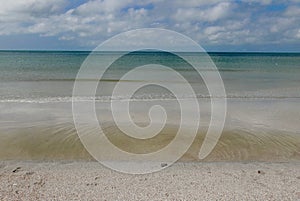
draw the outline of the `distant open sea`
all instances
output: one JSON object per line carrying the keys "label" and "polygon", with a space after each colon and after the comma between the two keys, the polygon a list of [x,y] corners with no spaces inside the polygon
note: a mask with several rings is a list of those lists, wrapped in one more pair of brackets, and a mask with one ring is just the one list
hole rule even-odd
{"label": "distant open sea", "polygon": [[[215,52],[209,54],[219,71],[224,83],[228,101],[227,116],[223,133],[215,149],[204,161],[300,161],[300,53],[219,53]],[[72,93],[74,81],[80,67],[90,52],[74,51],[0,51],[0,159],[5,160],[11,159],[40,160],[93,160],[81,143],[76,132],[72,116]],[[173,106],[177,104],[174,95],[168,91],[155,88],[140,92],[129,98],[126,92],[117,97],[111,97],[108,90],[118,81],[119,75],[125,72],[136,60],[130,60],[120,63],[112,70],[106,73],[103,84],[105,90],[96,94],[96,107],[99,115],[106,120],[111,129],[106,133],[114,143],[126,151],[142,153],[153,151],[166,145],[172,139],[178,124],[178,116],[172,115],[167,127],[162,131],[162,136],[147,142],[139,142],[119,136],[120,131],[111,123],[112,119],[106,115],[110,100],[114,98],[122,100],[131,98],[138,103],[133,113],[139,124],[147,124],[147,114],[142,104],[161,103],[172,113]],[[198,161],[197,153],[200,147],[208,125],[210,116],[209,94],[202,80],[193,79],[194,72],[172,59],[168,59],[168,54],[156,52],[146,52],[134,55],[136,59],[144,61],[155,58],[164,60],[177,71],[191,77],[192,83],[196,90],[196,94],[203,113],[202,119],[200,123],[201,127],[194,143],[181,160],[186,161]],[[108,52],[97,55],[100,62],[110,57],[112,53]],[[195,57],[194,53],[184,53],[191,57]],[[93,128],[87,128],[88,132],[93,132]],[[128,84],[133,80],[127,80]]]}

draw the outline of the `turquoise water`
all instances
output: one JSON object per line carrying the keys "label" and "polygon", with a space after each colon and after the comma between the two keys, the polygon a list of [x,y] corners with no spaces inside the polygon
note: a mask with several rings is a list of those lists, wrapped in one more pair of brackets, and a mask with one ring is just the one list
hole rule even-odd
{"label": "turquoise water", "polygon": [[[0,100],[4,101],[7,99],[22,99],[55,97],[60,98],[72,96],[72,83],[82,63],[90,52],[50,52],[4,51],[0,51],[0,68],[1,72],[0,77],[0,93],[1,91]],[[239,98],[245,97],[252,98],[291,98],[300,96],[299,84],[300,78],[300,54],[294,53],[210,53],[211,58],[219,70],[225,84],[228,97]],[[119,65],[107,74],[107,80],[116,81],[120,73],[124,73],[128,67],[141,60],[146,63],[150,59],[163,60],[168,63],[176,70],[181,73],[192,76],[194,71],[175,60],[169,59],[167,55],[157,53],[153,56],[148,53],[142,53],[138,55],[134,55],[135,59],[127,59],[126,62]],[[109,57],[111,53],[99,54],[99,60]],[[199,97],[208,95],[199,93]],[[195,82],[201,83],[196,78]]]}
{"label": "turquoise water", "polygon": [[[252,160],[275,161],[300,160],[300,53],[208,53],[219,71],[224,83],[228,101],[227,115],[223,137],[208,160]],[[85,159],[90,158],[80,143],[73,124],[72,113],[72,93],[74,80],[81,65],[89,54],[89,52],[61,52],[25,51],[0,51],[0,144],[1,150],[0,159],[12,159],[16,158],[27,159]],[[101,85],[105,89],[96,93],[96,107],[100,112],[102,118],[112,121],[106,114],[111,94],[111,89],[121,76],[129,70],[132,66],[155,61],[167,64],[180,73],[187,77],[194,88],[203,112],[201,124],[204,128],[199,130],[200,139],[208,124],[210,117],[209,95],[205,85],[199,76],[195,75],[195,71],[180,60],[175,59],[169,54],[157,52],[141,52],[130,55],[127,60],[117,63],[111,70],[107,71]],[[136,102],[145,101],[137,105],[133,113],[138,122],[142,124],[148,121],[147,112],[148,104],[162,104],[171,114],[171,119],[168,123],[176,127],[179,116],[174,108],[177,104],[174,95],[167,90],[156,87],[152,87],[135,94],[134,97],[129,97],[125,92],[116,98],[121,99],[133,98]],[[106,52],[95,55],[99,62],[110,57],[114,53]],[[191,153],[183,158],[189,160],[197,160],[193,150],[200,148],[194,145],[196,148],[191,149]],[[149,150],[162,146],[156,141],[149,145]],[[129,87],[131,82],[143,82],[143,77],[136,80],[125,80]],[[126,144],[123,139],[115,138],[116,143],[122,145]],[[207,60],[199,59],[204,71]],[[173,135],[173,127],[166,131],[167,135]],[[197,55],[190,53],[184,53],[197,60]],[[110,134],[117,135],[118,130],[113,128]],[[136,149],[132,141],[132,150]],[[148,146],[143,144],[143,149]]]}

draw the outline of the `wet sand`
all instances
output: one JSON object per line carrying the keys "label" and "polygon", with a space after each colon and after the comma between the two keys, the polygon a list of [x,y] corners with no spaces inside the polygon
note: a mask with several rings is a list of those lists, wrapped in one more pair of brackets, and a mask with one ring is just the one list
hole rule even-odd
{"label": "wet sand", "polygon": [[[38,160],[42,161],[53,160],[80,160],[89,161],[94,160],[83,146],[72,123],[61,123],[48,126],[34,126],[10,129],[1,134],[0,147],[0,160]],[[280,132],[277,130],[268,129],[268,130],[260,128],[260,130],[233,129],[224,131],[216,146],[208,157],[203,160],[206,162],[220,162],[224,161],[245,162],[253,161],[270,162],[300,162],[300,138],[299,134],[288,132]],[[144,154],[153,152],[161,149],[170,143],[175,136],[177,127],[173,125],[169,125],[157,136],[153,138],[145,140],[140,140],[131,138],[121,133],[115,126],[107,125],[109,133],[107,136],[111,142],[121,149],[130,153]],[[199,131],[193,143],[186,153],[180,159],[181,162],[202,162],[198,157],[199,150],[203,143],[203,141],[206,131]],[[103,160],[121,160],[123,159],[109,153],[102,153]],[[87,134],[92,135],[97,139],[97,135],[94,128],[86,127]],[[189,136],[179,138],[183,145],[189,141]],[[104,144],[100,144],[97,146],[104,146]],[[174,147],[175,154],[177,147]]]}
{"label": "wet sand", "polygon": [[239,162],[187,163],[176,163],[171,167],[159,172],[145,175],[132,175],[119,173],[112,170],[108,169],[96,162],[65,161],[61,162],[3,161],[0,164],[0,200],[300,200],[300,163],[261,163],[255,162],[243,163]]}

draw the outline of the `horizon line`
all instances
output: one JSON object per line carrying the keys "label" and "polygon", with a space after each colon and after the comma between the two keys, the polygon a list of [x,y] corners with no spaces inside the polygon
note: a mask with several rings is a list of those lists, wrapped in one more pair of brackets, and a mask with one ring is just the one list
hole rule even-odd
{"label": "horizon line", "polygon": [[[27,51],[32,52],[93,52],[93,50],[87,50],[73,49],[75,50],[67,49],[0,49],[0,52],[23,52]],[[205,51],[203,52],[210,53],[300,53],[300,51]],[[104,51],[107,52],[126,52],[126,50],[115,51],[113,50],[111,51]],[[190,51],[191,53],[194,51]],[[187,50],[186,52],[188,52]]]}

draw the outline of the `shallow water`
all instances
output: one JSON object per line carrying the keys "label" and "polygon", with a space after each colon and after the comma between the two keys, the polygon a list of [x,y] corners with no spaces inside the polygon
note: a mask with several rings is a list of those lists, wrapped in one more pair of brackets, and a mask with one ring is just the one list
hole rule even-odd
{"label": "shallow water", "polygon": [[[295,118],[296,113],[294,109],[299,103],[292,98],[289,103],[284,112],[280,111],[288,101],[286,100],[263,100],[257,101],[229,100],[228,105],[228,113],[224,130],[220,139],[213,151],[205,160],[210,161],[277,161],[281,162],[286,161],[294,161],[300,160],[300,149],[299,124],[297,124],[300,119]],[[1,124],[0,159],[34,159],[43,160],[66,159],[78,159],[92,160],[92,158],[85,149],[81,143],[78,136],[73,122],[70,102],[57,103],[2,103]],[[104,116],[107,121],[102,125],[106,135],[113,144],[125,151],[132,153],[148,153],[156,151],[162,148],[172,141],[178,129],[178,118],[175,111],[171,111],[172,115],[164,129],[154,138],[146,140],[137,140],[128,137],[122,133],[112,121],[106,109],[108,102],[97,102],[98,114]],[[189,151],[180,159],[184,161],[199,161],[198,156],[199,151],[206,133],[209,120],[209,111],[205,111],[208,101],[202,101],[203,115],[201,119],[200,126],[197,136]],[[133,111],[134,118],[139,125],[146,125],[149,121],[142,108],[147,106],[150,102],[144,101]],[[97,133],[95,128],[88,125],[83,125],[87,135],[94,135],[97,139]],[[115,157],[107,153],[102,155],[106,159],[116,159]],[[172,101],[166,101],[169,109],[173,107]],[[181,138],[183,145],[189,137],[187,134],[186,138]],[[295,116],[287,121],[283,122],[282,119],[287,119],[293,115]]]}
{"label": "shallow water", "polygon": [[[214,161],[300,161],[300,54],[244,54],[216,53],[211,56],[219,70],[224,82],[228,100],[227,115],[224,130],[220,139],[213,151],[205,160]],[[72,115],[72,93],[75,76],[78,70],[88,53],[84,52],[0,52],[0,142],[0,159],[14,159],[62,160],[76,159],[93,160],[82,145],[75,128]],[[156,87],[141,90],[132,97],[125,93],[113,98],[110,93],[119,77],[130,63],[108,72],[105,79],[101,84],[103,91],[98,90],[96,97],[96,108],[98,118],[105,121],[102,125],[105,129],[107,137],[117,146],[125,151],[136,153],[149,153],[160,149],[168,144],[174,137],[177,131],[180,120],[180,113],[176,99],[169,91]],[[111,99],[122,101],[132,98],[134,103],[131,109],[131,116],[137,125],[146,126],[149,122],[148,111],[151,106],[159,104],[166,109],[168,116],[167,124],[159,135],[149,140],[139,140],[130,138],[122,133],[113,122],[110,112],[109,106]],[[197,95],[201,111],[200,127],[196,139],[191,147],[181,160],[186,161],[199,161],[198,154],[210,120],[210,101],[208,92],[203,82],[195,77],[192,72],[179,65],[175,65],[175,69],[189,77]],[[96,135],[95,128],[89,124],[83,125],[87,135]],[[123,81],[128,88],[136,82],[144,82],[140,79]],[[104,159],[116,159],[109,153],[103,153]],[[91,101],[93,97],[84,97],[76,101]],[[191,136],[187,136],[181,139],[183,144]],[[147,55],[140,55],[139,59],[147,59]],[[183,92],[180,98],[189,99]],[[104,59],[109,55],[99,55]]]}

